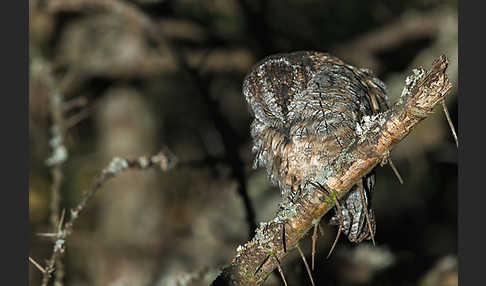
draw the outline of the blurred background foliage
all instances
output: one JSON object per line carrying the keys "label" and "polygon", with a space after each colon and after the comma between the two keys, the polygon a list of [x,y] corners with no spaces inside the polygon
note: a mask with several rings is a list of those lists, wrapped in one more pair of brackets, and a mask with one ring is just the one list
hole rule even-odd
{"label": "blurred background foliage", "polygon": [[[406,76],[413,68],[430,66],[434,58],[444,53],[451,61],[448,72],[454,88],[447,101],[453,123],[457,127],[457,0],[368,1],[252,0],[30,0],[29,21],[30,72],[29,115],[30,168],[29,194],[30,236],[29,254],[42,264],[51,254],[53,242],[35,234],[53,231],[49,221],[53,177],[45,162],[51,153],[50,144],[53,120],[49,103],[53,94],[60,93],[63,99],[64,143],[68,151],[67,161],[63,164],[60,209],[69,209],[77,204],[97,173],[115,156],[134,158],[155,153],[165,145],[177,156],[179,164],[172,171],[128,171],[106,184],[83,212],[67,242],[64,258],[64,285],[207,285],[217,269],[231,261],[237,246],[249,240],[248,215],[241,192],[246,190],[258,223],[272,218],[280,199],[279,192],[268,183],[263,170],[253,170],[248,110],[241,92],[243,78],[253,64],[270,54],[300,50],[317,50],[331,53],[356,66],[371,68],[387,85],[392,103],[399,97]],[[392,157],[406,183],[400,185],[389,167],[378,168],[376,189],[373,200],[377,220],[376,247],[370,247],[369,241],[356,247],[342,238],[330,260],[324,259],[337,229],[321,222],[324,235],[318,241],[314,278],[317,285],[457,285],[457,151],[441,108],[436,111],[393,150]],[[282,262],[289,285],[310,285],[304,266],[296,252]],[[29,285],[40,285],[41,273],[30,264]],[[264,285],[282,285],[278,275],[271,275]],[[310,260],[310,238],[300,243]]]}

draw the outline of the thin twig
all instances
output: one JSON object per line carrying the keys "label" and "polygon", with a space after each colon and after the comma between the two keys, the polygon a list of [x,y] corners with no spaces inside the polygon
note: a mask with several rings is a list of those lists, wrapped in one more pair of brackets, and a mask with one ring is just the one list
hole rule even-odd
{"label": "thin twig", "polygon": [[255,274],[260,270],[270,257],[270,255],[267,255],[266,257],[260,264],[257,268],[254,273]]}
{"label": "thin twig", "polygon": [[458,140],[456,132],[453,124],[451,119],[447,108],[444,101],[441,102],[442,106],[444,112],[448,123],[454,139],[456,144],[457,149],[458,147]]}
{"label": "thin twig", "polygon": [[[59,215],[61,196],[61,189],[64,175],[63,172],[63,166],[68,157],[68,152],[64,142],[66,129],[65,129],[64,106],[64,95],[58,91],[58,87],[49,67],[49,69],[46,75],[51,89],[50,104],[50,110],[52,121],[51,130],[52,136],[49,142],[52,148],[52,152],[45,162],[50,167],[52,176],[50,210],[50,225],[56,232],[59,227],[60,222]],[[56,285],[63,286],[64,266],[60,254],[51,262],[56,264],[57,271],[55,279]],[[47,269],[44,273],[43,284],[48,282],[50,275],[54,268],[54,264],[49,264]]]}
{"label": "thin twig", "polygon": [[53,181],[51,186],[51,190],[50,213],[51,211],[50,217],[50,221],[51,227],[55,229],[57,227],[59,218],[58,219],[59,213],[59,208],[61,196],[60,195],[60,190],[63,178],[63,174],[62,169],[60,165],[56,165],[51,169],[51,173],[53,178]]}
{"label": "thin twig", "polygon": [[41,237],[57,237],[58,235],[57,231],[56,233],[39,233],[35,234]]}
{"label": "thin twig", "polygon": [[297,243],[296,247],[299,252],[302,259],[306,268],[308,275],[312,285],[314,286],[315,285],[313,279],[312,274],[305,257],[303,253],[298,244]]}
{"label": "thin twig", "polygon": [[328,260],[334,249],[341,234],[343,225],[344,223],[344,219],[342,213],[342,209],[338,199],[336,195],[334,202],[335,200],[335,205],[337,209],[336,213],[340,214],[338,215],[340,222],[338,227],[338,231],[336,237],[328,254],[326,257]]}
{"label": "thin twig", "polygon": [[287,251],[286,243],[285,230],[285,223],[282,223],[282,237],[283,247],[285,254]]}
{"label": "thin twig", "polygon": [[371,223],[369,216],[369,212],[365,196],[364,189],[364,185],[362,182],[360,187],[359,187],[363,208],[365,215],[366,220],[368,229],[369,232],[372,240],[373,245],[376,246],[375,240],[374,237],[374,233],[372,228]]}
{"label": "thin twig", "polygon": [[388,158],[388,162],[394,173],[398,180],[399,180],[400,184],[403,184],[404,182],[398,170],[393,163],[394,162],[390,159],[392,158]]}
{"label": "thin twig", "polygon": [[64,208],[61,212],[61,216],[59,220],[58,227],[57,225],[57,230],[59,233],[62,229],[62,226],[64,222],[65,214],[65,210]]}
{"label": "thin twig", "polygon": [[344,219],[342,213],[342,209],[337,196],[334,192],[329,192],[322,184],[318,183],[310,182],[310,184],[320,191],[333,201],[335,202],[336,212],[339,218],[339,221],[338,232],[330,250],[326,258],[328,259],[332,253],[336,245],[342,231],[342,228],[344,223]]}
{"label": "thin twig", "polygon": [[56,264],[57,258],[61,255],[63,251],[63,247],[61,244],[60,248],[57,243],[54,245],[54,249],[52,255],[48,261],[44,273],[43,271],[43,276],[41,286],[47,286],[51,277],[51,276],[55,269],[54,265]]}
{"label": "thin twig", "polygon": [[[60,255],[57,259],[55,264],[56,266],[55,280],[54,285],[59,286],[61,286],[65,284],[63,282],[64,278],[64,264],[60,258],[61,257]],[[61,214],[57,228],[58,233],[62,235],[62,227],[64,222],[65,216],[65,209],[62,209]],[[57,246],[58,242],[57,240],[55,246]],[[62,254],[63,249],[62,249],[60,254]],[[63,246],[65,247],[65,243]]]}
{"label": "thin twig", "polygon": [[79,96],[67,101],[65,101],[63,105],[63,112],[68,112],[75,108],[84,107],[88,104],[88,99],[84,96]]}
{"label": "thin twig", "polygon": [[51,167],[51,173],[53,178],[51,186],[50,215],[50,224],[53,229],[57,227],[58,222],[60,198],[60,189],[62,184],[63,176],[62,164],[67,160],[67,150],[64,144],[65,131],[64,126],[63,101],[63,95],[57,92],[55,87],[53,87],[54,83],[54,79],[52,79],[50,74],[46,75],[47,78],[48,76],[52,91],[50,98],[50,110],[52,121],[51,131],[52,135],[50,141],[50,145],[52,149],[52,152],[46,160],[46,164]]}
{"label": "thin twig", "polygon": [[312,238],[312,257],[311,262],[312,266],[312,270],[314,270],[315,260],[315,252],[317,236],[317,231],[319,224],[315,224],[314,227]]}
{"label": "thin twig", "polygon": [[277,263],[278,270],[280,274],[285,286],[287,286],[287,283],[282,269],[281,266],[279,259],[278,260],[277,256],[274,256],[274,257],[278,264]]}
{"label": "thin twig", "polygon": [[92,105],[91,107],[82,109],[78,112],[70,117],[66,119],[66,129],[69,129],[73,127],[83,120],[90,116],[92,113],[94,109]]}
{"label": "thin twig", "polygon": [[45,273],[45,269],[37,262],[32,258],[29,255],[28,259],[29,257],[29,260],[40,272]]}

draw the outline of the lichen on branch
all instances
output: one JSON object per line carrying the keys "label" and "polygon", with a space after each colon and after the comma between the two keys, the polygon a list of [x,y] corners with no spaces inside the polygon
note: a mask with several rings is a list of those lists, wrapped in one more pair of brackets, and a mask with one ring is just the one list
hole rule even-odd
{"label": "lichen on branch", "polygon": [[[408,135],[416,125],[432,113],[436,104],[444,100],[452,86],[445,72],[449,63],[446,56],[441,56],[433,62],[431,70],[426,72],[422,69],[415,70],[406,80],[405,86],[399,101],[387,111],[368,117],[360,128],[360,139],[345,150],[332,162],[327,175],[321,183],[327,190],[332,190],[338,199],[343,198],[354,184],[378,164],[385,164],[393,147]],[[213,285],[259,285],[263,283],[271,272],[278,267],[278,261],[283,261],[288,253],[292,251],[309,230],[330,210],[334,207],[334,201],[317,188],[293,200],[284,199],[274,218],[270,221],[261,224],[252,240],[237,248],[237,253],[230,264],[213,283]],[[282,230],[285,230],[286,246],[286,252],[282,241]]]}

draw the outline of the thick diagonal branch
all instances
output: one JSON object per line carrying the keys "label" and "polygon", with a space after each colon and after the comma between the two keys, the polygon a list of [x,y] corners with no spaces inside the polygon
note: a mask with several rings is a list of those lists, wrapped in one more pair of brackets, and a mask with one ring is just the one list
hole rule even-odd
{"label": "thick diagonal branch", "polygon": [[[379,163],[385,163],[393,147],[412,131],[413,127],[428,116],[432,112],[435,105],[444,99],[451,87],[450,83],[445,73],[449,62],[445,56],[441,56],[433,62],[431,71],[427,72],[422,69],[414,70],[412,75],[407,78],[405,87],[399,101],[388,111],[372,117],[365,118],[364,124],[360,126],[356,142],[342,153],[333,163],[328,176],[320,183],[339,198],[343,198],[357,180],[367,173]],[[243,246],[238,247],[237,252],[231,263],[214,282],[213,285],[258,285],[263,283],[268,275],[277,267],[277,259],[266,259],[275,255],[280,262],[296,246],[298,242],[321,218],[325,214],[334,207],[334,201],[320,191],[316,189],[304,194],[292,203],[286,200],[282,204],[274,219],[266,223],[261,223],[254,238]],[[286,232],[286,253],[281,240],[283,228]],[[285,228],[280,227],[282,223],[286,224]]]}

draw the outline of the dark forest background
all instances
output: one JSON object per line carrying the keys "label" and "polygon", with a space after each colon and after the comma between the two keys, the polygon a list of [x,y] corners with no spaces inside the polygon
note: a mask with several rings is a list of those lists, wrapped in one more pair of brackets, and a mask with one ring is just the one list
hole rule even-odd
{"label": "dark forest background", "polygon": [[[252,224],[271,219],[281,198],[277,189],[269,184],[262,169],[252,170],[251,141],[249,135],[250,116],[241,89],[243,78],[254,63],[271,54],[301,50],[312,50],[328,52],[355,66],[371,68],[387,84],[391,103],[399,97],[406,77],[415,67],[429,68],[433,59],[444,53],[451,63],[447,72],[454,87],[446,103],[455,126],[457,122],[457,1],[425,0],[396,1],[228,0],[30,0],[29,135],[30,154],[29,185],[30,240],[29,255],[43,266],[52,253],[53,241],[37,234],[53,232],[52,222],[62,211],[76,206],[96,175],[116,156],[135,158],[168,149],[178,159],[175,168],[165,172],[159,170],[127,171],[105,184],[85,208],[66,243],[62,269],[64,285],[208,285],[219,268],[230,262],[238,246],[248,241]],[[377,181],[373,201],[377,223],[376,248],[369,241],[355,246],[342,237],[330,259],[325,258],[336,233],[336,227],[321,223],[324,235],[318,239],[314,279],[317,285],[457,285],[457,150],[442,109],[436,110],[393,150],[391,157],[405,181],[401,186],[389,166],[377,169]],[[289,285],[311,285],[297,251],[281,262]],[[62,125],[62,142],[67,152],[66,161],[60,165],[61,180],[56,179],[52,167],[45,164],[55,143],[53,126]],[[30,263],[28,285],[41,285],[42,274]],[[271,275],[264,285],[283,285],[278,275]],[[301,244],[309,262],[311,240],[306,238]],[[56,188],[60,191],[59,202],[53,194]]]}

